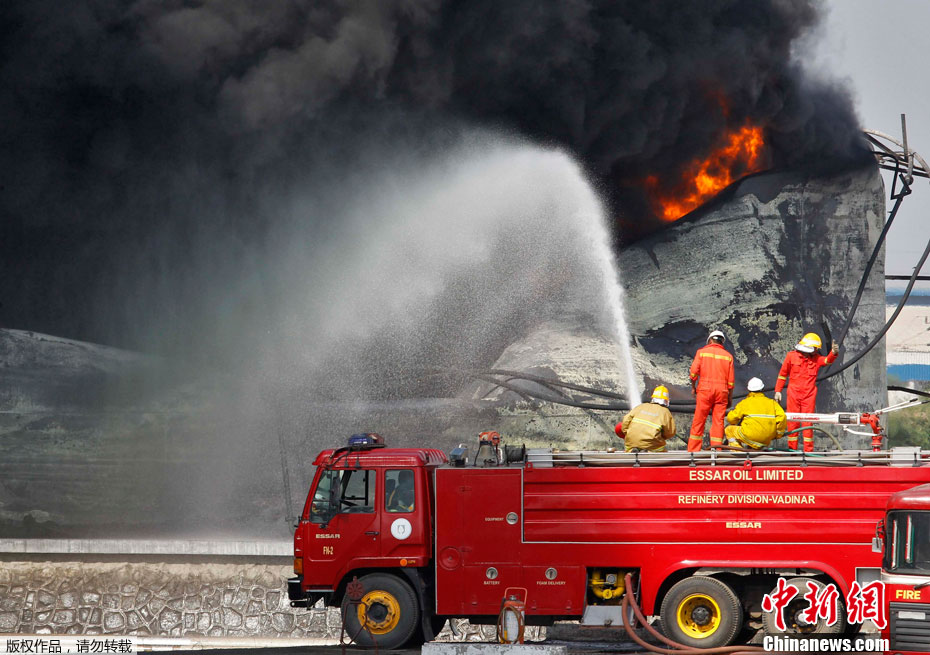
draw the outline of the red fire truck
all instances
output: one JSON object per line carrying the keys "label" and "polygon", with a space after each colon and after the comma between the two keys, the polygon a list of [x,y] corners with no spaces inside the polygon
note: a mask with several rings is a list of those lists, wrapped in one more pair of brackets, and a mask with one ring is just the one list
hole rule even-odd
{"label": "red fire truck", "polygon": [[892,494],[888,502],[886,518],[879,526],[879,537],[875,546],[875,551],[883,551],[882,568],[882,579],[885,583],[886,613],[888,624],[881,634],[890,641],[890,653],[904,655],[930,652],[930,484]]}
{"label": "red fire truck", "polygon": [[[775,630],[770,613],[761,613],[761,598],[775,587],[779,576],[820,585],[835,583],[843,599],[854,581],[874,581],[880,576],[881,560],[873,551],[872,538],[890,495],[930,481],[930,458],[914,449],[873,452],[791,453],[696,452],[639,453],[505,449],[503,456],[486,442],[472,459],[459,447],[449,457],[435,449],[392,449],[363,436],[346,447],[323,451],[315,458],[316,473],[294,536],[296,575],[287,582],[291,604],[310,606],[323,597],[328,605],[343,606],[348,634],[360,644],[391,648],[432,638],[449,617],[464,617],[474,622],[495,623],[506,595],[524,596],[527,625],[570,619],[589,625],[620,625],[625,573],[631,573],[636,595],[646,615],[658,615],[666,635],[689,646],[709,647],[734,643],[750,622]],[[808,605],[802,600],[783,609],[788,634],[849,632],[843,607],[837,624],[806,624],[797,617]],[[362,583],[360,598],[353,603],[345,591],[355,577]]]}

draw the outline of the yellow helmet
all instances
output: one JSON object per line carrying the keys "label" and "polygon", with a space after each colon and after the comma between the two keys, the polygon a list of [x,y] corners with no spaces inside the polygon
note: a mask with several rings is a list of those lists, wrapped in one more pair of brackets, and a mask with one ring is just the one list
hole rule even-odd
{"label": "yellow helmet", "polygon": [[815,333],[806,333],[799,342],[796,347],[797,350],[806,353],[812,353],[821,348],[822,344],[821,338]]}
{"label": "yellow helmet", "polygon": [[652,394],[652,401],[663,405],[667,407],[669,404],[669,393],[668,388],[662,385],[658,385],[654,390]]}

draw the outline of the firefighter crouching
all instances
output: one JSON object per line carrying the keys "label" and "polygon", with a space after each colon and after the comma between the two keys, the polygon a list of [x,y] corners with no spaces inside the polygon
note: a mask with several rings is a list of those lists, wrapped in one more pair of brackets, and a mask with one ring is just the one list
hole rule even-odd
{"label": "firefighter crouching", "polygon": [[782,437],[786,428],[786,416],[784,411],[776,401],[765,396],[762,392],[764,384],[760,378],[754,377],[747,384],[748,395],[728,413],[727,420],[730,424],[724,430],[730,446],[752,449],[760,449],[769,445],[772,440]]}
{"label": "firefighter crouching", "polygon": [[659,385],[654,389],[650,402],[640,404],[624,416],[622,421],[615,426],[615,431],[618,437],[625,440],[625,451],[629,452],[636,449],[658,452],[666,452],[666,440],[674,437],[676,430],[674,419],[668,409],[669,401],[669,393],[667,387]]}
{"label": "firefighter crouching", "polygon": [[[832,344],[831,351],[826,357],[815,353],[822,345],[821,339],[816,333],[806,333],[792,351],[788,353],[780,370],[775,387],[775,400],[780,403],[782,399],[782,390],[787,383],[788,387],[786,409],[788,413],[815,413],[817,389],[817,376],[821,367],[829,365],[836,360],[839,348],[836,343]],[[812,452],[814,448],[813,431],[804,429],[803,434],[804,452]],[[812,424],[790,421],[786,424],[789,431],[802,427],[808,427]],[[797,431],[788,437],[788,447],[797,451]]]}
{"label": "firefighter crouching", "polygon": [[692,392],[696,397],[696,407],[688,441],[688,451],[698,451],[702,448],[705,425],[708,414],[712,416],[710,435],[711,447],[721,447],[724,436],[724,414],[731,401],[734,382],[734,367],[733,356],[723,348],[724,335],[720,330],[714,330],[708,336],[707,345],[699,349],[696,354],[690,369]]}

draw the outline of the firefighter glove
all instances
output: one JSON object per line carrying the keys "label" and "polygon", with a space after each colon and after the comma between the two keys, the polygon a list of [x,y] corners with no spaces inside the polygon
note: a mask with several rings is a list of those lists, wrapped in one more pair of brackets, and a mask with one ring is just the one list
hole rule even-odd
{"label": "firefighter glove", "polygon": [[781,403],[782,399],[782,394],[780,391],[776,391],[774,395],[774,398],[776,402]]}

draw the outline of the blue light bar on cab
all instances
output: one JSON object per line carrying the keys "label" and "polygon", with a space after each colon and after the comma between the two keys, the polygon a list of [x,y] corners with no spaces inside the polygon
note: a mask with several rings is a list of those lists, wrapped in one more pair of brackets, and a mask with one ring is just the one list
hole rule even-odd
{"label": "blue light bar on cab", "polygon": [[359,433],[351,436],[348,441],[348,446],[351,447],[379,446],[383,446],[384,442],[383,437],[377,433]]}
{"label": "blue light bar on cab", "polygon": [[349,447],[366,446],[374,444],[373,439],[366,433],[362,433],[360,434],[356,434],[351,436],[348,441]]}

